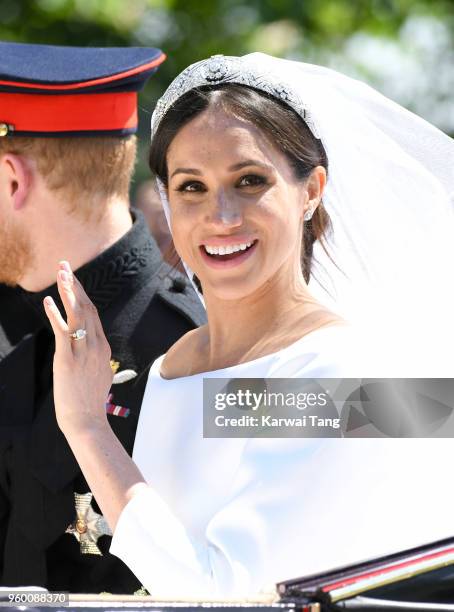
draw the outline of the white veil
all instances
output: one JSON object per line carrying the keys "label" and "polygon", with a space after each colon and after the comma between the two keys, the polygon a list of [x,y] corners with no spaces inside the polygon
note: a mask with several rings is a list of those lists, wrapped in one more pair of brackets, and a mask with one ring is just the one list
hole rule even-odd
{"label": "white veil", "polygon": [[[385,354],[389,367],[386,371],[398,376],[454,376],[451,354],[454,350],[454,292],[452,285],[454,258],[454,141],[427,122],[396,104],[365,84],[323,67],[274,58],[258,52],[241,58],[217,56],[190,66],[177,77],[157,104],[152,120],[153,135],[169,107],[182,95],[194,87],[232,82],[247,85],[267,92],[286,102],[302,116],[316,137],[320,138],[328,155],[329,175],[323,202],[332,222],[332,231],[328,238],[329,258],[319,243],[315,242],[310,289],[319,300],[363,329],[376,349]],[[165,189],[158,185],[170,228],[171,222]]]}

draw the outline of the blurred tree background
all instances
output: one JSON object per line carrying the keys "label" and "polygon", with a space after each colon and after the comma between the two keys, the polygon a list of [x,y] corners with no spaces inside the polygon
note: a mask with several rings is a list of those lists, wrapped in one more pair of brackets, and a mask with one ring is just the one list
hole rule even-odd
{"label": "blurred tree background", "polygon": [[149,83],[140,98],[140,161],[136,175],[136,183],[148,175],[145,161],[150,115],[156,100],[174,76],[190,63],[217,53],[237,55],[255,51],[326,65],[367,81],[385,94],[431,121],[450,134],[454,134],[454,0],[0,0],[0,39],[8,41],[87,46],[155,46],[164,50],[169,58]]}

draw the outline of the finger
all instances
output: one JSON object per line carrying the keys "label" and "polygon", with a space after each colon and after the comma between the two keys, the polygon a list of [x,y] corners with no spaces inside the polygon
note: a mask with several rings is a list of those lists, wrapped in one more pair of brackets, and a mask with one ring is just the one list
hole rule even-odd
{"label": "finger", "polygon": [[57,286],[67,315],[68,327],[70,334],[79,329],[84,329],[87,335],[81,339],[71,338],[73,355],[77,357],[81,357],[89,355],[87,351],[97,340],[96,330],[89,313],[78,298],[74,290],[74,276],[61,268],[57,275]]}
{"label": "finger", "polygon": [[56,346],[56,351],[60,354],[68,356],[73,354],[69,335],[69,329],[52,297],[48,296],[44,300],[44,308],[54,333]]}
{"label": "finger", "polygon": [[98,338],[103,339],[105,336],[102,325],[99,315],[98,311],[86,293],[84,288],[80,282],[75,275],[73,275],[74,283],[74,290],[76,295],[80,300],[80,302],[86,306],[87,310],[90,314],[93,325]]}
{"label": "finger", "polygon": [[89,325],[92,334],[92,338],[96,338],[100,346],[103,346],[110,360],[111,356],[111,350],[110,345],[104,332],[103,326],[97,309],[91,301],[77,277],[74,274],[74,281],[76,296],[80,297],[80,299],[85,305],[86,313],[86,321],[90,321]]}
{"label": "finger", "polygon": [[[81,341],[75,341],[80,343],[85,342],[88,348],[95,348],[103,351],[107,358],[110,360],[111,356],[110,346],[104,333],[97,309],[85,291],[81,283],[72,272],[69,262],[63,261],[60,264],[60,269],[67,275],[76,303],[80,305],[83,313],[87,335],[85,339]],[[76,348],[77,354],[82,352]]]}
{"label": "finger", "polygon": [[73,287],[73,283],[69,274],[64,270],[60,269],[57,274],[57,286],[66,314],[67,321],[69,329],[73,331],[80,328],[85,328],[84,312],[81,305],[77,300]]}
{"label": "finger", "polygon": [[96,340],[97,336],[97,321],[98,317],[96,309],[76,277],[72,272],[68,262],[60,262],[60,269],[58,273],[58,283],[60,294],[66,310],[68,318],[68,323],[70,330],[74,331],[81,328],[86,329],[87,335],[83,340],[75,341],[81,345],[75,350],[80,350],[82,342],[90,344]]}
{"label": "finger", "polygon": [[72,338],[72,350],[74,355],[78,356],[82,355],[93,341],[96,341],[96,330],[87,313],[85,308],[81,305],[73,289],[73,285],[66,272],[60,270],[57,275],[57,285],[67,316],[67,324],[70,335],[77,330],[82,329],[86,331],[86,335],[81,339]]}

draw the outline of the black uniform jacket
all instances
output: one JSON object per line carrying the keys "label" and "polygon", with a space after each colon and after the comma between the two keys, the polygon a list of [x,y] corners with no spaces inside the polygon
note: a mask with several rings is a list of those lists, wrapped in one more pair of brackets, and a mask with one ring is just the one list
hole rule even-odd
{"label": "black uniform jacket", "polygon": [[19,288],[13,288],[0,283],[0,362],[27,333],[31,333],[37,329],[42,325],[42,318],[22,297],[22,290]]}
{"label": "black uniform jacket", "polygon": [[[71,451],[56,422],[52,394],[52,364],[54,348],[53,336],[42,306],[42,299],[49,294],[61,305],[55,285],[39,293],[23,292],[21,297],[33,311],[29,324],[38,316],[40,324],[12,348],[4,351],[6,355],[0,363],[0,584],[6,586],[31,585],[44,586],[51,590],[68,590],[74,592],[94,592],[131,593],[141,585],[120,560],[108,553],[111,538],[107,534],[99,537],[98,546],[102,554],[81,554],[80,545],[74,534],[64,532],[76,521],[74,493],[84,494],[89,491]],[[78,270],[76,274],[96,306],[112,350],[113,368],[119,374],[128,370],[127,380],[112,385],[109,405],[114,414],[108,416],[112,429],[131,455],[142,400],[150,364],[187,331],[205,322],[204,310],[188,281],[165,264],[141,214],[137,213],[133,227],[122,239],[95,259]],[[93,510],[100,513],[98,506],[92,502]]]}

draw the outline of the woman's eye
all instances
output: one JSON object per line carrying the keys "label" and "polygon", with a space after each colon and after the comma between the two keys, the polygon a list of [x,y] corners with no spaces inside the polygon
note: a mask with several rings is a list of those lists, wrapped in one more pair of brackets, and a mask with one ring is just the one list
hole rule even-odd
{"label": "woman's eye", "polygon": [[204,191],[204,186],[201,182],[197,181],[186,181],[177,188],[177,192],[188,193],[199,192]]}
{"label": "woman's eye", "polygon": [[238,182],[237,185],[239,187],[254,187],[268,184],[267,183],[267,179],[265,177],[258,175],[251,174],[243,176]]}

